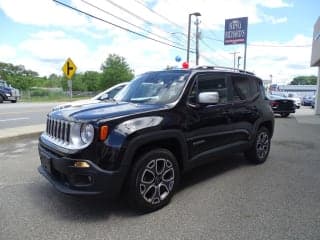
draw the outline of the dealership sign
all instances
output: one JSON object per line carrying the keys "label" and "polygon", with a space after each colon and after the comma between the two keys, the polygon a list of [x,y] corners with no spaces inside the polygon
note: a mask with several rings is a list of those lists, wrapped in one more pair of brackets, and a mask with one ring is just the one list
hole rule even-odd
{"label": "dealership sign", "polygon": [[247,33],[248,21],[248,17],[241,17],[243,18],[226,19],[225,22],[225,26],[224,43],[225,45],[236,44],[243,44],[247,43]]}

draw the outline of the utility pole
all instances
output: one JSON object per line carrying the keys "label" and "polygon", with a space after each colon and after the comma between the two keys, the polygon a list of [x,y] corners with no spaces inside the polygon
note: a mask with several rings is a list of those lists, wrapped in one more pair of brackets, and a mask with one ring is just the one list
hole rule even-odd
{"label": "utility pole", "polygon": [[195,23],[196,27],[196,65],[199,65],[199,37],[200,39],[199,26],[200,22],[197,16]]}
{"label": "utility pole", "polygon": [[234,62],[234,66],[233,67],[235,71],[236,65],[236,54],[241,53],[239,52],[232,52],[229,54],[233,54]]}
{"label": "utility pole", "polygon": [[243,57],[239,56],[238,56],[238,69],[240,69],[240,59]]}
{"label": "utility pole", "polygon": [[187,38],[188,36],[187,43],[187,62],[189,65],[189,60],[190,44],[190,36],[191,32],[190,34],[191,30],[191,16],[193,15],[197,17],[202,15],[198,12],[194,12],[194,13],[189,14],[188,21],[188,33]]}

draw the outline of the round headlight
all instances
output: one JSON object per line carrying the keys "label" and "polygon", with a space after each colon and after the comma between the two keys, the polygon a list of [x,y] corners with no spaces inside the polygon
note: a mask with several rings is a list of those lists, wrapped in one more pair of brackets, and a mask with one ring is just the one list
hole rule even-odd
{"label": "round headlight", "polygon": [[94,137],[94,127],[90,124],[83,124],[81,127],[80,133],[81,139],[83,142],[83,143],[87,144],[92,142]]}

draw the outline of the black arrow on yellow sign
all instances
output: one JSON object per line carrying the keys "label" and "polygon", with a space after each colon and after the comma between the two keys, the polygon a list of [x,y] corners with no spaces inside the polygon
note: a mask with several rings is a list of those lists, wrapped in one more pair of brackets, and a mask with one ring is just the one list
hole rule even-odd
{"label": "black arrow on yellow sign", "polygon": [[71,79],[72,77],[75,73],[77,69],[76,65],[73,62],[70,58],[68,58],[62,68],[62,70],[68,79]]}

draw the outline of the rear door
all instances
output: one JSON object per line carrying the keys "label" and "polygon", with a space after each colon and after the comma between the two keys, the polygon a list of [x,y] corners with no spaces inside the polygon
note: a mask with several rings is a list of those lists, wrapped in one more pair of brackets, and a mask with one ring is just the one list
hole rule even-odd
{"label": "rear door", "polygon": [[258,83],[254,77],[252,76],[240,74],[230,74],[231,91],[232,103],[232,109],[231,120],[234,132],[233,139],[234,144],[244,144],[248,143],[252,136],[254,132],[254,126],[255,122],[259,119],[260,114],[257,107],[257,103],[259,96],[259,87]]}

